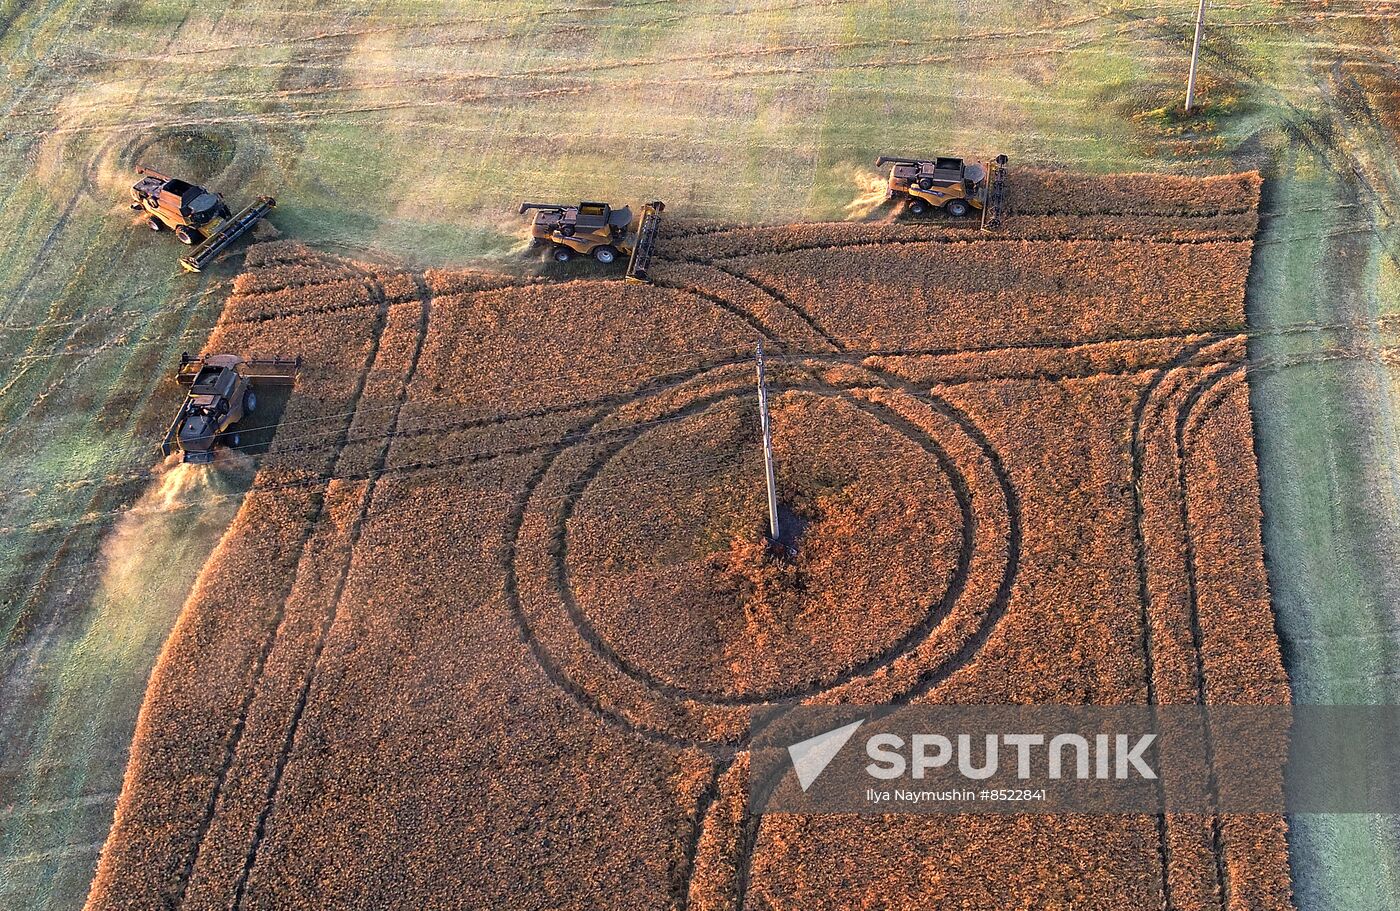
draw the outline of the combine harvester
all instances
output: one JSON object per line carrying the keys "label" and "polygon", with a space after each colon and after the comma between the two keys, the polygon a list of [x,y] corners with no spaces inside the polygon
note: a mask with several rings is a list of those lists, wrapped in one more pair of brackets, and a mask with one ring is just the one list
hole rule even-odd
{"label": "combine harvester", "polygon": [[147,223],[154,232],[170,228],[182,243],[195,247],[191,254],[181,259],[179,264],[187,271],[198,272],[268,215],[276,205],[274,197],[262,196],[234,215],[221,196],[177,178],[173,178],[144,167],[137,167],[136,172],[143,177],[132,188],[132,210],[147,212]]}
{"label": "combine harvester", "polygon": [[520,214],[536,209],[532,226],[532,237],[534,246],[552,246],[551,254],[556,261],[568,262],[576,255],[591,256],[601,264],[611,264],[621,255],[629,256],[626,277],[629,281],[649,282],[649,270],[665,205],[660,201],[654,201],[644,206],[639,217],[634,218],[629,207],[615,209],[603,202],[583,202],[573,205],[527,202],[520,206]]}
{"label": "combine harvester", "polygon": [[883,156],[877,160],[877,167],[891,165],[886,197],[907,199],[907,209],[911,214],[922,215],[939,208],[956,217],[964,217],[974,208],[982,212],[981,229],[987,230],[999,224],[1004,213],[1006,169],[1009,159],[1003,154],[986,163],[969,163],[959,158],[940,157],[930,160]]}
{"label": "combine harvester", "polygon": [[183,353],[176,375],[177,382],[191,387],[161,445],[162,457],[177,451],[183,453],[182,462],[204,464],[213,462],[216,442],[236,447],[241,443],[235,426],[257,409],[256,385],[293,385],[301,358],[263,358],[246,359],[236,355],[222,354],[196,357]]}

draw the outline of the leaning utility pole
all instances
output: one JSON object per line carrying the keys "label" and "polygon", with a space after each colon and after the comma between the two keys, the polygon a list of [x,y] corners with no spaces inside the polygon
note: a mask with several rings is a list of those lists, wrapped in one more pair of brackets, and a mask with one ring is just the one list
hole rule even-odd
{"label": "leaning utility pole", "polygon": [[767,394],[764,369],[763,346],[761,341],[757,344],[756,355],[759,409],[764,452],[768,507],[771,539],[777,541],[780,535],[778,511],[775,484],[775,477]]}
{"label": "leaning utility pole", "polygon": [[1190,113],[1194,103],[1194,94],[1199,55],[1202,42],[1206,7],[1206,0],[1200,0],[1198,10],[1192,55],[1189,72],[1185,108],[1185,113]]}

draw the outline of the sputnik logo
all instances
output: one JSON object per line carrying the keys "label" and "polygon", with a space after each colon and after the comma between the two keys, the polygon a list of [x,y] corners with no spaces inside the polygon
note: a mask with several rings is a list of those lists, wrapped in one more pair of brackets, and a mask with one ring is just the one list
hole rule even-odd
{"label": "sputnik logo", "polygon": [[863,719],[791,745],[787,748],[802,791],[806,792],[863,723]]}

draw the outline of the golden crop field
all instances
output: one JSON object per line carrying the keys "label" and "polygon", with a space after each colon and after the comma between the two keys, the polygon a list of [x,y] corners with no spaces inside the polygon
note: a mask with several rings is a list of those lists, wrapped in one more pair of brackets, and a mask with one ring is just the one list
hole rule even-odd
{"label": "golden crop field", "polygon": [[[738,908],[952,907],[1212,907],[1292,908],[1283,821],[1276,817],[843,818],[745,816],[746,722],[752,707],[793,702],[1287,703],[1262,562],[1241,310],[1260,190],[1256,174],[1194,180],[1134,176],[1093,180],[1065,207],[1054,176],[1022,171],[1004,233],[917,222],[740,227],[679,222],[667,228],[650,288],[596,277],[551,284],[485,273],[384,270],[281,243],[254,247],[208,349],[301,353],[307,363],[237,519],[205,570],[155,671],[89,909],[149,905],[262,908],[377,906],[571,907]],[[803,536],[791,563],[767,557],[750,345],[768,345],[779,492]],[[938,874],[888,861],[922,857]]]}

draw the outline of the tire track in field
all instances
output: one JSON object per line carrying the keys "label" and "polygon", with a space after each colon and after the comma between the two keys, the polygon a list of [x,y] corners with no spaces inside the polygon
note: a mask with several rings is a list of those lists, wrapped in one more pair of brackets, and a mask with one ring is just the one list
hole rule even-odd
{"label": "tire track in field", "polygon": [[[23,302],[59,237],[66,229],[81,199],[93,190],[97,181],[98,155],[88,159],[71,195],[64,204],[59,216],[32,258],[24,279],[0,319],[0,324],[7,324]],[[6,632],[7,641],[20,628],[32,606],[37,605],[51,587],[68,554],[76,550],[77,537],[86,531],[86,523],[77,523],[58,545],[49,548],[42,560],[42,568],[29,587],[29,593]],[[54,388],[52,383],[39,397],[27,404],[19,414],[7,416],[7,426],[0,433],[0,444],[6,444],[25,423],[25,419]],[[141,400],[141,407],[129,410],[123,429],[129,434],[154,394],[159,379],[154,379],[147,386]],[[13,660],[6,663],[0,682],[0,693],[9,688]],[[109,270],[131,242],[129,237],[117,246],[107,264]],[[98,503],[102,492],[100,488],[89,500],[81,516],[90,513]],[[3,391],[7,393],[29,368],[22,366],[17,374],[4,384]],[[188,9],[167,40],[166,47],[174,42],[189,13]],[[38,331],[27,343],[24,352],[30,353],[42,332]],[[80,320],[66,336],[65,343],[74,337],[83,325]],[[49,633],[60,620],[56,613],[50,618]],[[186,326],[193,317],[192,308],[184,316]],[[13,659],[17,660],[18,650],[5,649]],[[208,279],[202,275],[196,288],[202,288]],[[60,375],[58,383],[71,374],[71,369]]]}
{"label": "tire track in field", "polygon": [[742,320],[765,340],[781,344],[776,331],[769,327],[756,315],[751,313],[740,305],[727,300],[719,294],[689,283],[669,283],[661,277],[652,279],[654,285],[694,296]]}
{"label": "tire track in field", "polygon": [[[888,238],[884,239],[862,238],[849,241],[837,241],[796,244],[769,251],[723,254],[712,259],[696,258],[693,263],[724,269],[717,264],[722,262],[807,252],[822,252],[866,247],[870,248],[995,243],[1039,242],[1048,243],[1081,240],[1096,240],[1106,244],[1139,246],[1146,244],[1166,246],[1238,245],[1251,243],[1249,236],[1232,236],[1185,238],[1126,236],[1107,238],[1088,238],[1081,232],[1071,230],[1063,232],[1038,235],[1024,234],[1013,235],[1003,234],[988,236],[970,227],[957,234],[910,238]],[[743,274],[736,274],[735,278],[748,279]]]}
{"label": "tire track in field", "polygon": [[[1195,365],[1202,353],[1213,347],[1236,341],[1232,338],[1200,341],[1187,346],[1176,358],[1156,371],[1141,393],[1135,407],[1129,433],[1131,456],[1133,541],[1138,580],[1141,638],[1140,648],[1144,664],[1144,683],[1147,701],[1155,716],[1155,707],[1160,704],[1157,692],[1156,671],[1156,654],[1151,615],[1152,595],[1150,589],[1146,531],[1147,513],[1143,485],[1146,474],[1146,426],[1157,420],[1168,403],[1159,402],[1153,407],[1166,380],[1178,370]],[[1172,854],[1169,837],[1164,788],[1159,782],[1157,789],[1159,811],[1156,815],[1160,864],[1160,885],[1166,907],[1172,907],[1172,889],[1170,879]],[[1174,392],[1168,388],[1164,397],[1169,399]],[[1219,854],[1214,851],[1218,867],[1221,860]],[[1155,745],[1151,750],[1156,758]]]}
{"label": "tire track in field", "polygon": [[[1204,394],[1223,379],[1234,374],[1241,367],[1224,365],[1199,378],[1177,408],[1174,433],[1179,499],[1179,519],[1182,529],[1189,624],[1195,663],[1195,684],[1197,704],[1206,706],[1206,675],[1203,651],[1204,636],[1200,621],[1195,543],[1190,522],[1188,491],[1188,453],[1185,447],[1185,431],[1188,422]],[[1215,744],[1211,727],[1207,724],[1203,729],[1210,820],[1211,848],[1215,866],[1214,875],[1219,891],[1219,909],[1229,911],[1231,884],[1229,866],[1226,862],[1221,821],[1218,806],[1218,784],[1215,771]]]}
{"label": "tire track in field", "polygon": [[[1145,474],[1145,444],[1143,438],[1146,413],[1157,391],[1171,371],[1190,363],[1209,343],[1201,342],[1187,347],[1168,365],[1158,368],[1138,398],[1129,431],[1131,457],[1133,545],[1138,581],[1141,639],[1139,645],[1143,656],[1145,693],[1148,706],[1157,706],[1155,649],[1150,612],[1151,598],[1146,538],[1146,507],[1142,484]],[[1168,833],[1164,791],[1160,784],[1157,789],[1158,811],[1155,817],[1159,860],[1159,886],[1162,892],[1164,909],[1173,907],[1170,871],[1172,855]]]}
{"label": "tire track in field", "polygon": [[[692,265],[708,266],[751,286],[797,317],[836,351],[842,351],[845,347],[840,340],[823,327],[812,314],[781,291],[730,266],[718,259],[710,262],[683,259],[682,262]],[[732,258],[726,256],[725,261]]]}
{"label": "tire track in field", "polygon": [[680,865],[671,887],[671,899],[678,911],[688,911],[690,886],[692,881],[699,852],[700,842],[704,835],[706,817],[720,797],[720,783],[723,775],[732,764],[732,760],[720,759],[715,762],[707,781],[695,803],[694,819],[689,832],[682,840],[681,849],[682,853]]}
{"label": "tire track in field", "polygon": [[[504,579],[502,589],[508,612],[516,626],[519,636],[548,680],[581,708],[609,726],[651,743],[673,748],[698,750],[703,753],[723,755],[733,747],[718,748],[711,744],[674,737],[663,729],[638,723],[609,709],[577,683],[561,668],[538,640],[521,604],[516,566],[516,558],[518,543],[534,488],[540,484],[564,448],[547,449],[543,459],[511,505],[505,522],[503,558]],[[599,412],[575,427],[577,433],[586,433],[607,416],[607,412]]]}
{"label": "tire track in field", "polygon": [[[517,499],[508,522],[506,556],[506,591],[508,606],[523,639],[548,678],[580,706],[608,724],[645,739],[716,754],[717,767],[711,782],[716,782],[730,770],[744,741],[726,743],[718,751],[708,742],[677,738],[604,707],[598,698],[573,681],[568,672],[556,663],[541,643],[520,602],[516,564],[518,538],[532,494],[544,478],[559,452],[551,453]],[[900,697],[898,705],[930,689],[973,659],[1007,609],[1019,559],[1020,545],[1020,508],[1011,479],[987,438],[966,415],[940,399],[936,410],[959,425],[991,460],[991,469],[1008,502],[1007,566],[991,610],[984,615],[972,637],[952,655],[920,674],[912,690]],[[708,812],[719,796],[713,786],[706,788],[697,804],[697,823],[682,844],[682,866],[685,874],[675,894],[680,907],[688,906],[691,882]],[[736,879],[741,907],[758,831],[758,818],[750,815],[743,823],[736,867]],[[904,423],[914,432],[928,438],[928,434],[885,406],[870,403],[864,410],[884,420]],[[684,407],[700,413],[731,395],[721,391]],[[895,387],[901,387],[925,404],[934,399],[915,385],[891,377]],[[966,497],[959,497],[965,527],[975,526]],[[557,524],[551,535],[556,553],[562,550],[560,528]],[[961,593],[961,585],[950,586],[954,602]],[[596,476],[601,459],[587,473]],[[590,429],[604,416],[598,415],[587,425]],[[573,497],[583,494],[580,487]]]}
{"label": "tire track in field", "polygon": [[[939,412],[951,418],[971,434],[984,453],[993,455],[992,470],[1008,499],[1009,535],[1007,542],[1008,565],[991,611],[986,614],[973,638],[953,655],[921,674],[913,690],[901,697],[902,703],[931,688],[971,661],[1007,608],[1020,551],[1019,506],[1009,476],[984,434],[964,415],[945,402]],[[613,713],[571,681],[566,673],[550,659],[520,609],[515,567],[516,541],[512,538],[508,546],[507,589],[512,611],[528,646],[549,677],[585,708],[604,720],[653,739],[654,729],[642,732],[632,729],[634,723]],[[699,814],[700,821],[682,847],[683,866],[688,871],[677,897],[681,907],[688,905],[690,887],[699,841],[703,837],[705,817],[717,796],[708,788],[700,802],[705,812]],[[744,824],[736,876],[741,895],[747,886],[747,876],[758,825],[756,818],[748,818]],[[517,535],[530,496],[527,491],[519,500],[510,526],[512,535]],[[737,754],[731,751],[719,754],[715,781],[731,768]],[[872,403],[867,410],[901,422],[908,420],[888,409]],[[903,387],[926,403],[930,397],[914,385],[896,379],[894,385]],[[535,487],[548,471],[547,466],[537,473],[529,487]],[[705,744],[691,740],[676,745],[703,748]],[[560,535],[557,525],[552,537],[557,543]],[[719,401],[727,396],[718,392],[713,398]],[[714,402],[704,401],[700,407],[707,408]]]}
{"label": "tire track in field", "polygon": [[[1222,209],[1210,211],[1180,213],[1130,209],[1083,212],[1050,209],[1021,211],[1014,209],[1008,215],[1020,218],[1068,218],[1097,219],[1106,217],[1152,219],[1166,222],[1207,220],[1254,214],[1255,209]],[[892,224],[911,228],[926,227],[931,231],[961,229],[959,236],[948,238],[949,242],[968,241],[1063,239],[1058,235],[1043,238],[1030,235],[1001,232],[991,233],[981,231],[973,224],[946,216],[931,216],[900,218]],[[938,243],[945,235],[930,234],[927,238],[859,240],[811,246],[774,246],[769,249],[735,254],[720,254],[710,258],[698,257],[682,260],[707,265],[714,259],[731,259],[780,254],[803,249],[822,249],[848,246],[929,242]],[[791,226],[787,224],[765,225],[718,225],[689,231],[675,236],[677,240],[739,234],[752,234],[751,242],[782,241],[780,231]],[[886,226],[885,221],[847,221],[843,222],[805,222],[802,227],[857,227],[876,228]],[[1172,231],[1170,225],[1161,225],[1158,234],[1166,234]],[[1084,239],[1101,240],[1084,231]],[[1249,240],[1249,235],[1238,235],[1239,240]]]}
{"label": "tire track in field", "polygon": [[[339,312],[370,307],[374,302],[357,301],[345,304],[315,305],[298,309],[268,310],[245,316],[218,319],[215,323],[184,326],[175,338],[182,338],[198,333],[206,333],[220,327],[253,325],[286,318]],[[344,276],[336,279],[302,284],[295,283],[234,295],[235,300],[241,297],[259,297],[293,289],[313,294],[319,289],[348,283]],[[99,347],[78,351],[70,350],[14,357],[10,362],[29,363],[63,357],[67,358],[101,353],[122,342],[114,340]],[[16,326],[0,326],[0,333],[37,331],[49,328],[73,327],[88,328],[92,321],[71,318]],[[152,320],[185,308],[168,307],[155,310],[132,309],[97,315],[106,320],[116,320],[131,317],[147,316]],[[453,296],[464,296],[532,286],[540,283],[532,280],[502,282],[498,285],[454,293]],[[411,295],[388,300],[390,304],[408,303],[413,299]],[[7,385],[0,387],[0,397],[6,393]]]}
{"label": "tire track in field", "polygon": [[[1238,362],[1238,358],[1228,361],[1197,363],[1200,351],[1210,347],[1212,342],[1203,342],[1192,349],[1188,348],[1175,358],[1176,367],[1217,365],[1223,368],[1201,380],[1187,401],[1179,407],[1177,419],[1183,429],[1183,441],[1188,437],[1193,419],[1199,427],[1219,405],[1228,400],[1228,395],[1221,393],[1213,400],[1200,405],[1206,392],[1229,378],[1256,371],[1274,371],[1301,364],[1313,364],[1314,358],[1302,357],[1285,362],[1255,365]],[[1212,814],[1214,847],[1213,854],[1218,880],[1221,884],[1221,908],[1229,907],[1229,875],[1219,828],[1220,820],[1218,814]],[[1170,907],[1170,889],[1166,877],[1170,855],[1165,829],[1167,815],[1163,812],[1158,814],[1159,845],[1162,867],[1162,881],[1166,905]],[[1202,638],[1194,597],[1196,580],[1193,563],[1187,577],[1193,593],[1192,623],[1194,641],[1200,643]],[[1139,409],[1151,398],[1157,386],[1175,367],[1168,366],[1159,369],[1140,399]],[[1198,701],[1205,705],[1202,645],[1196,644],[1195,649],[1198,662]],[[745,824],[745,836],[751,852],[761,817],[749,817]],[[1150,704],[1157,704],[1150,670],[1147,679]],[[1139,550],[1140,578],[1145,586],[1146,573],[1143,554]],[[1142,653],[1150,669],[1152,652],[1144,648]],[[1150,637],[1150,626],[1144,623],[1144,637]],[[742,888],[747,888],[747,877],[741,877]],[[1217,792],[1212,784],[1210,793],[1214,798]],[[1134,526],[1142,525],[1139,516]],[[1134,492],[1141,489],[1135,481]],[[1185,450],[1179,447],[1178,454],[1184,454]],[[1143,415],[1135,413],[1135,421]],[[1213,758],[1209,764],[1213,774]],[[1135,451],[1134,465],[1138,464]],[[742,907],[742,896],[737,907]]]}
{"label": "tire track in field", "polygon": [[[1331,325],[1297,325],[1256,332],[1227,330],[1194,332],[1171,330],[1113,335],[1090,339],[996,343],[959,348],[950,346],[937,347],[846,350],[838,357],[826,351],[778,351],[768,357],[773,361],[819,357],[834,363],[846,363],[858,366],[872,358],[952,357],[969,354],[989,354],[1012,351],[1053,352],[1071,352],[1077,349],[1126,342],[1186,340],[1195,337],[1215,341],[1242,335],[1254,336],[1349,331],[1361,328],[1350,324]],[[399,432],[395,436],[416,436],[439,431],[451,432],[544,416],[608,403],[617,397],[615,393],[597,398],[490,417],[419,425]],[[1100,373],[1084,370],[1055,373],[1043,370],[1001,374],[940,377],[936,384],[946,386],[986,379],[1087,379],[1099,375],[1118,375],[1124,372],[1117,370]],[[307,451],[330,446],[328,442],[311,442],[337,432],[330,430],[284,438],[276,454]],[[73,480],[71,484],[112,483],[150,475],[148,470],[129,475],[103,475]],[[724,366],[745,357],[699,358],[700,364],[708,368]],[[300,425],[328,423],[345,415],[339,414],[293,422]],[[668,381],[673,374],[650,375],[642,385]],[[0,488],[0,495],[22,495],[33,492],[17,488]],[[375,437],[352,437],[347,444],[380,439]],[[136,451],[135,447],[112,451],[115,455],[126,455]],[[460,407],[451,407],[439,412],[446,415],[464,409]],[[359,309],[372,304],[344,305],[343,309]],[[220,325],[242,325],[242,321],[234,320]]]}
{"label": "tire track in field", "polygon": [[[507,520],[505,593],[509,610],[516,623],[522,639],[552,682],[584,708],[608,724],[645,739],[681,748],[691,748],[724,756],[731,754],[739,743],[722,741],[718,749],[712,742],[677,736],[604,707],[598,698],[573,681],[566,670],[557,664],[536,635],[534,626],[524,612],[519,593],[516,558],[525,514],[533,495],[557,458],[573,444],[562,444],[549,449],[544,460],[518,497]],[[1014,491],[1008,520],[1013,528],[1007,548],[1009,561],[998,595],[998,602],[1007,601],[1019,556],[1019,506],[1014,503]],[[941,680],[970,658],[973,651],[965,647],[921,676],[914,685],[926,688]],[[678,414],[702,414],[716,403],[732,397],[733,393],[722,391],[698,399],[681,408]],[[935,409],[963,427],[974,427],[969,419],[948,403],[939,401]],[[998,458],[991,468],[1005,492],[1010,486],[1010,480]],[[896,379],[892,387],[908,385],[917,399],[924,404],[936,398]],[[905,419],[871,402],[873,413],[901,421]],[[605,418],[607,414],[597,414],[579,430],[588,431]],[[993,623],[999,615],[994,609],[983,618],[983,626]],[[985,436],[977,432],[979,448],[992,449]],[[558,530],[557,523],[550,536],[557,548]],[[827,391],[840,390],[840,386],[828,386]],[[869,387],[869,381],[851,385]],[[985,635],[978,638],[978,645],[986,639]],[[924,431],[914,428],[922,436]]]}
{"label": "tire track in field", "polygon": [[[1178,517],[1181,524],[1189,626],[1192,642],[1196,704],[1206,705],[1206,678],[1203,653],[1204,635],[1200,624],[1195,545],[1190,523],[1187,495],[1188,451],[1186,447],[1187,428],[1194,419],[1198,427],[1226,398],[1222,396],[1203,408],[1200,403],[1206,394],[1224,380],[1245,374],[1250,366],[1237,359],[1203,363],[1193,356],[1177,367],[1207,370],[1187,387],[1179,386],[1166,392],[1164,398],[1169,399],[1185,390],[1171,423],[1175,448]],[[1230,907],[1230,871],[1225,852],[1221,819],[1218,809],[1218,788],[1215,773],[1215,753],[1213,736],[1208,727],[1204,732],[1208,782],[1211,852],[1219,908],[1223,911]],[[1158,815],[1165,865],[1171,856],[1165,834],[1168,816],[1164,811]],[[1153,419],[1166,417],[1164,413],[1171,405],[1164,400]],[[1135,525],[1140,529],[1145,522],[1145,511],[1141,517],[1135,516]],[[1155,393],[1155,387],[1144,391],[1144,399]],[[1146,571],[1142,565],[1139,576],[1145,583]],[[1149,695],[1150,704],[1157,705],[1156,695]],[[1166,377],[1172,371],[1164,370],[1157,379]],[[1149,670],[1149,693],[1154,690]],[[1150,666],[1151,654],[1144,651]],[[1159,806],[1163,806],[1159,785]],[[1150,635],[1150,627],[1145,629],[1145,635]],[[1135,481],[1135,492],[1140,489]]]}
{"label": "tire track in field", "polygon": [[[1194,526],[1191,520],[1189,495],[1189,464],[1191,435],[1202,428],[1219,407],[1230,401],[1230,396],[1237,387],[1233,381],[1240,380],[1251,372],[1249,363],[1226,366],[1199,379],[1178,411],[1175,430],[1176,453],[1178,462],[1179,520],[1182,524],[1190,623],[1195,661],[1195,680],[1198,704],[1207,705],[1207,672],[1204,655],[1204,634],[1200,620]],[[1213,733],[1208,724],[1203,730],[1205,741],[1213,849],[1215,856],[1217,881],[1220,885],[1220,907],[1223,911],[1231,907],[1232,886],[1230,868],[1226,858],[1223,824],[1218,807],[1218,784],[1215,774],[1215,750]]]}
{"label": "tire track in field", "polygon": [[[463,465],[537,452],[561,443],[590,438],[603,438],[620,434],[628,428],[584,433],[571,432],[558,437],[511,446],[472,451],[453,456],[386,467],[382,473],[406,473],[447,470]],[[946,386],[980,382],[1010,380],[1036,380],[1057,381],[1133,375],[1159,369],[1152,364],[1113,369],[1051,372],[1026,371],[1022,373],[942,378],[929,381],[928,386]],[[366,473],[343,474],[323,473],[299,480],[254,485],[249,492],[291,490],[320,485],[333,480],[365,480]],[[468,429],[527,419],[541,415],[524,413],[508,417],[465,421],[447,428]],[[543,415],[566,413],[591,407],[595,402],[581,402],[557,406],[541,411]],[[1308,364],[1351,359],[1359,355],[1341,353],[1307,359]],[[700,372],[735,363],[749,363],[747,356],[711,363],[695,369]],[[442,431],[436,427],[402,431],[399,436],[426,435]],[[822,358],[834,363],[857,363],[813,353],[802,356],[814,359]],[[298,451],[331,448],[338,444],[322,443],[301,447]],[[375,442],[382,436],[348,438],[347,443]],[[0,526],[0,531],[10,532],[30,527],[41,527],[45,522],[29,526]],[[1253,369],[1273,369],[1274,364],[1255,364]],[[1231,358],[1204,362],[1203,365],[1238,360]],[[596,404],[609,404],[615,400],[611,397],[598,400]],[[120,482],[120,477],[95,479],[107,482]],[[181,504],[173,508],[185,508],[199,504]],[[218,495],[229,499],[234,495]],[[200,502],[211,502],[207,497]]]}
{"label": "tire track in field", "polygon": [[[219,799],[236,755],[252,704],[256,696],[268,658],[277,639],[286,612],[287,602],[296,580],[295,569],[283,588],[282,596],[254,661],[247,687],[237,715],[226,736],[224,754],[192,844],[179,873],[173,905],[177,908],[181,907],[206,836],[215,816]],[[378,310],[371,332],[371,345],[351,396],[351,402],[358,405],[374,366],[383,332],[387,323],[388,309],[387,304]],[[302,530],[297,567],[307,558],[307,548],[324,513],[326,491],[313,492],[315,504],[310,518]],[[343,450],[353,422],[353,412],[345,418],[341,442],[335,447],[325,463],[332,472]]]}
{"label": "tire track in field", "polygon": [[[257,860],[258,852],[266,832],[266,826],[275,804],[278,790],[295,744],[295,739],[311,695],[324,649],[335,623],[352,568],[356,549],[372,507],[378,481],[387,462],[397,427],[428,336],[433,297],[422,277],[415,274],[415,284],[421,309],[415,345],[403,375],[389,421],[390,433],[385,435],[367,479],[358,511],[350,527],[345,558],[338,572],[330,604],[314,646],[286,731],[281,749],[276,758],[266,794],[258,816],[244,862],[235,884],[232,908],[236,911],[241,907],[251,872]],[[382,286],[372,274],[369,279],[376,288],[374,294],[387,320],[388,305]],[[378,344],[370,368],[364,375],[366,382],[377,358]]]}
{"label": "tire track in field", "polygon": [[[450,470],[465,465],[536,452],[552,447],[562,440],[588,437],[587,433],[571,433],[564,436],[515,446],[473,451],[450,457],[387,467],[383,473],[409,473]],[[1260,375],[1296,368],[1382,357],[1386,363],[1400,364],[1400,346],[1356,350],[1335,349],[1306,357],[1255,361],[1246,365],[1247,372]],[[1112,376],[1126,376],[1155,371],[1157,366],[1148,365],[1107,370],[1088,370],[1076,373],[1035,373],[1003,374],[992,377],[956,377],[952,383],[930,382],[930,386],[994,380],[1035,380],[1060,381]],[[367,475],[363,472],[351,474],[324,473],[299,480],[256,485],[250,491],[294,490],[318,486],[333,480],[365,480]],[[236,494],[208,496],[198,503],[175,504],[172,508],[178,510],[228,500]],[[26,526],[0,526],[0,532],[13,532],[47,527],[52,523],[32,523]],[[1236,355],[1199,362],[1196,367],[1238,362]],[[118,511],[88,516],[76,526],[94,524]],[[614,431],[598,431],[597,436],[613,435]],[[350,442],[365,442],[362,437]]]}

